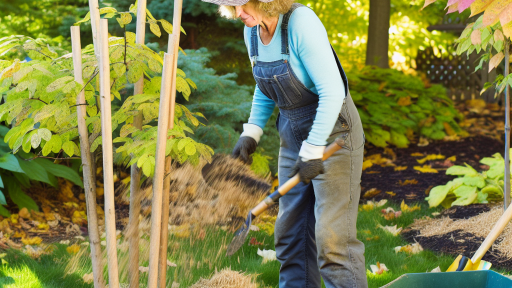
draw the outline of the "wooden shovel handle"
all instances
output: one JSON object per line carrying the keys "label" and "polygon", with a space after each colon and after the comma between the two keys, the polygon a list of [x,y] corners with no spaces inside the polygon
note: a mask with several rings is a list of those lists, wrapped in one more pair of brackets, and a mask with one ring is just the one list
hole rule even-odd
{"label": "wooden shovel handle", "polygon": [[509,206],[504,213],[499,219],[477,251],[475,253],[471,260],[473,264],[481,260],[482,258],[495,241],[505,228],[512,218],[512,205]]}
{"label": "wooden shovel handle", "polygon": [[[286,182],[273,193],[260,202],[256,207],[251,210],[251,212],[254,216],[258,216],[266,210],[275,203],[283,196],[288,192],[300,182],[300,178],[298,174],[297,174]],[[344,146],[345,142],[342,138],[338,138],[325,149],[322,160],[324,161],[333,155],[335,152],[339,150]]]}

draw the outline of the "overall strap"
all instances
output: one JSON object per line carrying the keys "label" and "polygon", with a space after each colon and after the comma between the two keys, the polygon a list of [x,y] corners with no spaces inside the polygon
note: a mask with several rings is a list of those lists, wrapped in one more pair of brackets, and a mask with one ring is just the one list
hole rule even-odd
{"label": "overall strap", "polygon": [[289,21],[293,12],[298,8],[303,6],[305,6],[299,3],[294,3],[291,8],[283,17],[281,28],[282,49],[281,53],[285,55],[289,55],[288,30],[288,27]]}
{"label": "overall strap", "polygon": [[250,41],[251,43],[250,51],[251,63],[253,67],[256,63],[258,55],[258,43],[257,34],[258,24],[251,29],[251,39]]}

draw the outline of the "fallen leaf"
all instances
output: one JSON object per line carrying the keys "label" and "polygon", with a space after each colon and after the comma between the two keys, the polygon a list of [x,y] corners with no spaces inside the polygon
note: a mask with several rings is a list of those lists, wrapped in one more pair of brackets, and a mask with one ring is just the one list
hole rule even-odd
{"label": "fallen leaf", "polygon": [[11,214],[10,221],[11,219],[11,223],[16,224],[20,223],[19,222],[19,215],[17,214]]}
{"label": "fallen leaf", "polygon": [[42,238],[35,236],[37,237],[31,237],[33,238],[28,237],[26,238],[22,238],[21,241],[24,245],[38,245],[42,243]]}
{"label": "fallen leaf", "polygon": [[368,168],[372,167],[373,166],[373,162],[370,160],[366,160],[363,162],[362,171],[364,171]]}
{"label": "fallen leaf", "polygon": [[410,207],[406,204],[405,203],[404,199],[401,204],[401,211],[405,213],[408,212],[412,212],[417,210],[421,210],[421,207],[418,205],[416,205],[412,207]]}
{"label": "fallen leaf", "polygon": [[391,197],[396,196],[396,195],[397,194],[392,191],[386,191],[388,192],[384,192],[387,194],[391,196]]}
{"label": "fallen leaf", "polygon": [[32,216],[31,215],[27,208],[25,207],[21,209],[18,214],[21,218],[28,219]]}
{"label": "fallen leaf", "polygon": [[409,185],[413,185],[418,184],[418,181],[415,179],[408,179],[404,181],[401,180],[400,179],[398,184],[402,186]]}
{"label": "fallen leaf", "polygon": [[401,232],[403,228],[397,228],[397,225],[391,226],[383,226],[380,224],[379,223],[377,227],[382,229],[392,234],[392,235],[397,236]]}
{"label": "fallen leaf", "polygon": [[418,152],[414,152],[416,153],[412,153],[411,156],[414,157],[423,157],[424,155],[425,154]]}
{"label": "fallen leaf", "polygon": [[167,260],[167,266],[172,267],[177,267],[177,264],[174,263],[169,260]]}
{"label": "fallen leaf", "polygon": [[84,274],[83,278],[82,276],[84,283],[90,284],[93,283],[94,280],[93,273],[88,273],[90,274]]}
{"label": "fallen leaf", "polygon": [[421,172],[422,173],[438,173],[438,170],[437,170],[433,168],[429,165],[424,165],[422,166],[414,166],[413,168],[416,170]]}
{"label": "fallen leaf", "polygon": [[420,164],[424,164],[427,161],[436,160],[440,160],[445,159],[445,156],[440,154],[431,154],[421,159],[417,159],[416,161]]}
{"label": "fallen leaf", "polygon": [[76,244],[74,244],[66,248],[66,251],[70,254],[74,254],[78,253],[79,249],[80,251],[80,246]]}
{"label": "fallen leaf", "polygon": [[372,274],[377,275],[379,275],[386,271],[389,271],[385,264],[377,262],[377,264],[375,265],[370,265],[370,267]]}
{"label": "fallen leaf", "polygon": [[376,188],[372,188],[370,189],[364,193],[363,198],[372,198],[379,194],[380,192],[381,194],[381,190],[379,190]]}
{"label": "fallen leaf", "polygon": [[419,147],[424,147],[429,145],[429,143],[428,139],[424,137],[420,137],[419,141],[417,145]]}
{"label": "fallen leaf", "polygon": [[273,261],[277,260],[276,256],[276,252],[273,250],[261,250],[258,248],[257,254],[263,258],[262,264],[263,264],[269,261]]}
{"label": "fallen leaf", "polygon": [[409,167],[407,166],[396,166],[395,168],[394,166],[394,171],[402,171],[407,169]]}
{"label": "fallen leaf", "polygon": [[419,253],[424,250],[423,249],[420,244],[416,242],[417,243],[410,244],[403,246],[398,246],[394,248],[395,252],[395,253],[404,252],[408,254],[415,254]]}

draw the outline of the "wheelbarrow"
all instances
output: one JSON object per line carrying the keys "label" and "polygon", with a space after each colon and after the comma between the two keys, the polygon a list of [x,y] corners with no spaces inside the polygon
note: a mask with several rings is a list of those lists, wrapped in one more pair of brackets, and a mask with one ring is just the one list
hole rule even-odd
{"label": "wheelbarrow", "polygon": [[433,273],[415,273],[405,274],[388,284],[380,288],[383,288],[453,288],[465,287],[478,288],[499,288],[512,287],[512,280],[502,275],[490,270],[482,270],[478,271],[449,272]]}

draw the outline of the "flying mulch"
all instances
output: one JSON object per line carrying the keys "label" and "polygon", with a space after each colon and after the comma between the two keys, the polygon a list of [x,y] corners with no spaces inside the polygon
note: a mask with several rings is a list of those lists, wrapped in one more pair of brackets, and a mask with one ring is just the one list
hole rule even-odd
{"label": "flying mulch", "polygon": [[201,278],[198,282],[191,286],[190,288],[256,288],[258,287],[255,281],[256,275],[246,275],[246,274],[230,270],[231,269],[226,268],[214,274],[211,279],[205,279]]}
{"label": "flying mulch", "polygon": [[[467,219],[451,219],[448,217],[443,217],[435,219],[418,219],[409,227],[408,232],[415,231],[415,235],[411,238],[417,239],[420,244],[424,247],[429,247],[436,238],[445,238],[449,240],[451,246],[457,246],[469,248],[469,250],[476,250],[479,246],[484,238],[489,234],[494,225],[503,214],[503,207],[500,205],[495,205],[488,211]],[[512,225],[509,224],[498,238],[488,253],[496,259],[499,259],[501,263],[512,261]],[[458,251],[471,256],[475,251]],[[443,251],[449,253],[451,251]]]}

